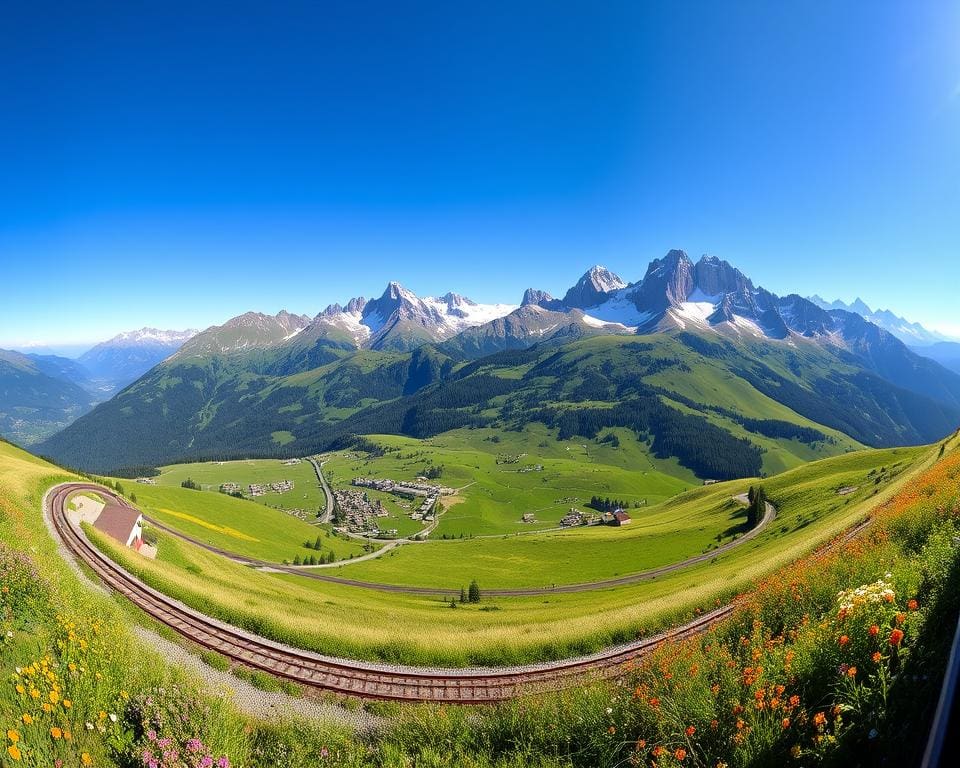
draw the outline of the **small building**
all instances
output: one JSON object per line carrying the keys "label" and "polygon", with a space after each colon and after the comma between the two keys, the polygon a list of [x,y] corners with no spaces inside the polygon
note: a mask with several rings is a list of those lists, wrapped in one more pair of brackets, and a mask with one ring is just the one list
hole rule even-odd
{"label": "small building", "polygon": [[522,515],[522,522],[527,523],[532,523],[536,522],[535,518],[535,514],[532,512],[527,512]]}
{"label": "small building", "polygon": [[139,551],[143,542],[142,529],[142,514],[136,509],[116,504],[107,504],[93,522],[93,527],[127,546]]}
{"label": "small building", "polygon": [[613,513],[613,520],[612,524],[616,526],[620,526],[628,524],[632,521],[631,517],[625,512],[621,510],[618,510]]}

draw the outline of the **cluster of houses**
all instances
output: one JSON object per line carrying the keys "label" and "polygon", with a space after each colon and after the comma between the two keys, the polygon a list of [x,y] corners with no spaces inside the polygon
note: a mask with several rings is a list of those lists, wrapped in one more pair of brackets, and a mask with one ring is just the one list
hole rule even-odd
{"label": "cluster of houses", "polygon": [[291,458],[282,461],[281,464],[284,466],[292,466],[299,465],[303,460],[299,458]]}
{"label": "cluster of houses", "polygon": [[430,483],[426,477],[417,477],[415,481],[396,481],[385,478],[376,478],[357,477],[350,482],[354,487],[370,488],[378,491],[390,493],[406,498],[418,498],[422,499],[417,508],[411,512],[409,516],[412,520],[430,523],[436,519],[436,513],[437,503],[441,495],[451,495],[455,493],[454,489]]}
{"label": "cluster of houses", "polygon": [[404,481],[396,481],[386,478],[376,478],[356,477],[350,483],[356,487],[363,487],[404,496],[428,496],[451,495],[455,493],[454,489],[429,483],[425,477],[418,477],[414,482]]}
{"label": "cluster of houses", "polygon": [[[276,482],[265,484],[249,484],[247,487],[247,494],[251,497],[258,497],[266,495],[268,492],[283,493],[293,490],[295,486],[294,480],[282,480]],[[220,492],[227,494],[235,494],[241,491],[240,484],[233,482],[225,482],[220,485]]]}
{"label": "cluster of houses", "polygon": [[147,485],[156,485],[156,479],[151,477],[139,477],[135,479],[136,483]]}
{"label": "cluster of houses", "polygon": [[392,536],[397,535],[397,529],[380,530],[378,518],[390,515],[380,499],[371,500],[365,492],[345,489],[334,489],[334,499],[338,513],[343,519],[342,527],[351,532],[375,537],[383,535]]}
{"label": "cluster of houses", "polygon": [[[586,513],[572,506],[560,521],[560,525],[564,527],[572,527],[603,524],[618,527],[628,524],[633,520],[622,508],[600,514],[590,512]],[[524,521],[528,522],[525,514]]]}

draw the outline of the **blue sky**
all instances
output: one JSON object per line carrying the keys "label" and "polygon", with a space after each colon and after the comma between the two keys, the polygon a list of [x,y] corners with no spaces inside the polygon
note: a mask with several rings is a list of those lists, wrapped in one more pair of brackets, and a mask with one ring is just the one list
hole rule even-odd
{"label": "blue sky", "polygon": [[650,260],[675,247],[725,257],[772,291],[855,298],[960,335],[960,60],[960,5],[949,3],[590,2],[376,3],[354,2],[295,3],[6,3],[0,11],[0,246],[0,346],[93,341],[136,326],[203,327],[250,309],[314,313],[333,301],[378,293],[394,278],[422,295],[456,290],[481,301],[517,301],[528,285],[561,294],[588,266],[599,262],[636,281]]}

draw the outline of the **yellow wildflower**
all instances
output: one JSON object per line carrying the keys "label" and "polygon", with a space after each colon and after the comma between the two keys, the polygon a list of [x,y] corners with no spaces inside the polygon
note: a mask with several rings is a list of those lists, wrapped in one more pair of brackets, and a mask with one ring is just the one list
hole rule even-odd
{"label": "yellow wildflower", "polygon": [[33,721],[33,717],[28,713],[24,713],[21,718],[23,722],[23,723],[28,725],[32,723]]}
{"label": "yellow wildflower", "polygon": [[59,693],[55,690],[51,690],[49,694],[49,698],[51,703],[56,704],[59,700]]}
{"label": "yellow wildflower", "polygon": [[35,689],[31,689],[30,694],[31,698],[38,699],[40,696],[40,692],[39,690],[34,688]]}
{"label": "yellow wildflower", "polygon": [[72,701],[68,699],[63,699],[62,703],[64,707],[68,709],[72,707]]}
{"label": "yellow wildflower", "polygon": [[18,732],[12,728],[7,731],[7,737],[12,743],[16,743],[20,741],[20,736]]}
{"label": "yellow wildflower", "polygon": [[92,759],[89,753],[85,752],[81,756],[81,761],[83,765],[87,766],[92,765]]}
{"label": "yellow wildflower", "polygon": [[21,752],[18,747],[14,744],[8,746],[7,751],[12,760],[17,761],[21,760]]}
{"label": "yellow wildflower", "polygon": [[63,734],[62,730],[58,727],[54,726],[55,727],[51,727],[50,732],[51,737],[56,740],[61,738]]}

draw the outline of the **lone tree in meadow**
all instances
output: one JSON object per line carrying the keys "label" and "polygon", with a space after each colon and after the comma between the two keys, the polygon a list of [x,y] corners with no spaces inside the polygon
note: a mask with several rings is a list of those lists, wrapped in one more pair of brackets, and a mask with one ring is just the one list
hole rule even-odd
{"label": "lone tree in meadow", "polygon": [[476,580],[472,580],[470,584],[468,594],[468,598],[470,603],[479,603],[481,599],[481,592],[478,584]]}

